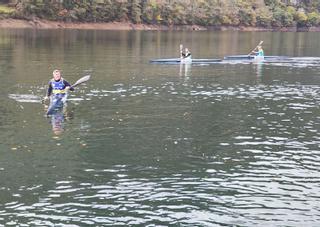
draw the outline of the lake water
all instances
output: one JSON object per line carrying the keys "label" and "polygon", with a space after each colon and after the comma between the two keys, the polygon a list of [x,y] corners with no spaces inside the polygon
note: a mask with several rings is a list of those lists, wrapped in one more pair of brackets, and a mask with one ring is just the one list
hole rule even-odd
{"label": "lake water", "polygon": [[[319,226],[320,220],[320,70],[320,33],[238,32],[202,32],[113,31],[43,30],[0,30],[0,142],[0,226],[303,226]],[[178,57],[180,42],[191,49],[194,58],[222,58],[227,55],[246,54],[258,44],[263,39],[265,54],[298,57],[302,59],[285,62],[235,62],[211,64],[179,65],[150,64],[149,59]],[[79,86],[70,94],[67,109],[51,117],[45,118],[45,107],[40,101],[46,92],[46,86],[55,68],[61,69],[65,79],[72,83],[84,75],[91,75],[91,81]]]}

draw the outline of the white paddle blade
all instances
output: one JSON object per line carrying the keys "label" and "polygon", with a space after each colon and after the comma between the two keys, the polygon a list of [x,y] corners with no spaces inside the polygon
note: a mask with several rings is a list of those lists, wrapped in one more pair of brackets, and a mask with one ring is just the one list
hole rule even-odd
{"label": "white paddle blade", "polygon": [[73,87],[74,87],[89,80],[91,76],[90,75],[86,75],[88,76],[85,76],[76,81],[72,86]]}

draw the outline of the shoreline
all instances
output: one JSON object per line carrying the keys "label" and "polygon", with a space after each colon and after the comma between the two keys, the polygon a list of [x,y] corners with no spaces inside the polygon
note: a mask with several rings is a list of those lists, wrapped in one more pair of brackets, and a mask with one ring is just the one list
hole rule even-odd
{"label": "shoreline", "polygon": [[34,29],[71,29],[94,30],[121,30],[160,31],[167,31],[171,30],[178,31],[206,31],[210,30],[215,31],[258,31],[270,31],[293,32],[320,32],[320,27],[304,27],[300,28],[294,27],[288,27],[282,28],[276,27],[272,28],[256,27],[234,26],[211,26],[189,25],[176,25],[172,26],[160,25],[135,24],[128,22],[110,22],[102,23],[72,22],[52,21],[40,19],[28,20],[14,19],[8,18],[10,19],[0,19],[0,29],[2,28],[23,29],[27,28]]}

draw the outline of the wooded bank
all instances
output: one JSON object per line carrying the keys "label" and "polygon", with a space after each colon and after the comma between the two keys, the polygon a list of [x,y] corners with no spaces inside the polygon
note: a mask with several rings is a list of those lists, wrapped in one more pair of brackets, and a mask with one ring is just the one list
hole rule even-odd
{"label": "wooded bank", "polygon": [[29,20],[36,18],[55,21],[72,22],[127,22],[135,24],[158,25],[172,26],[179,25],[222,26],[241,26],[271,28],[320,26],[320,1],[304,0],[12,0],[8,1],[1,1],[0,13],[3,18],[11,18]]}

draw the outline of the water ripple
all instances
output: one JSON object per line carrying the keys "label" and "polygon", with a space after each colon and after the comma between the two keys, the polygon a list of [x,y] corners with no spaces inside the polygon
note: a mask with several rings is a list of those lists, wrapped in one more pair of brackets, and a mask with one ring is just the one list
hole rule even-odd
{"label": "water ripple", "polygon": [[[82,156],[83,160],[92,160],[77,165],[69,178],[59,179],[52,185],[37,184],[22,186],[15,192],[6,187],[0,189],[9,199],[1,205],[0,220],[7,226],[14,226],[21,222],[26,225],[63,226],[107,225],[126,226],[130,225],[153,226],[183,225],[190,226],[234,225],[253,226],[299,226],[303,225],[316,226],[320,219],[319,173],[320,161],[319,104],[320,98],[317,93],[320,87],[316,85],[306,85],[275,82],[270,85],[252,85],[240,84],[230,87],[213,82],[202,84],[196,81],[187,85],[179,82],[166,82],[152,86],[144,84],[129,85],[115,84],[108,89],[91,88],[84,96],[91,98],[93,102],[104,99],[108,104],[108,108],[99,102],[92,116],[97,120],[84,137],[89,146],[86,152],[78,151],[77,155]],[[123,164],[117,165],[110,164],[109,160],[118,163],[136,163],[132,166]],[[146,102],[149,109],[143,108]],[[68,159],[72,163],[73,157]],[[63,153],[68,154],[68,149]]]}

